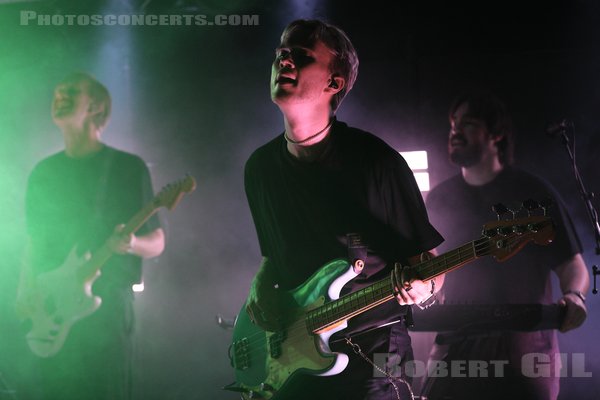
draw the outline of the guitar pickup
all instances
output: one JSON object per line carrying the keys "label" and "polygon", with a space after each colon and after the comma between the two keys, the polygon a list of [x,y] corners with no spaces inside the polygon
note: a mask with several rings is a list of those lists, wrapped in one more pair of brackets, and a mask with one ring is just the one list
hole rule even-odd
{"label": "guitar pickup", "polygon": [[241,370],[247,370],[250,366],[249,349],[248,338],[244,338],[233,343],[233,363],[235,368]]}
{"label": "guitar pickup", "polygon": [[281,344],[287,339],[287,335],[285,330],[276,332],[269,337],[268,341],[270,357],[276,359],[280,357],[282,353],[282,348]]}

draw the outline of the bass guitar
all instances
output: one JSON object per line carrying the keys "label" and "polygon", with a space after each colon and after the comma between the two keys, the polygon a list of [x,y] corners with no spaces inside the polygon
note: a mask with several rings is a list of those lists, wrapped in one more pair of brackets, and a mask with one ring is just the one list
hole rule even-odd
{"label": "bass guitar", "polygon": [[[302,373],[324,376],[336,375],[345,369],[350,359],[346,354],[331,352],[328,341],[333,334],[347,327],[348,319],[395,298],[390,278],[383,279],[355,292],[339,297],[342,287],[359,273],[346,260],[338,259],[325,265],[303,284],[289,293],[298,306],[288,313],[293,316],[282,330],[274,332],[266,331],[252,323],[244,305],[239,314],[233,330],[233,341],[229,349],[229,356],[234,369],[236,382],[223,389],[240,392],[243,399],[285,399],[286,385]],[[554,226],[549,217],[538,215],[511,220],[495,221],[484,225],[481,237],[453,250],[410,267],[404,268],[404,278],[409,281],[419,279],[426,281],[458,268],[480,257],[491,255],[499,261],[504,261],[519,251],[530,241],[542,245],[550,243],[554,237]]]}
{"label": "bass guitar", "polygon": [[[63,264],[57,268],[29,279],[27,291],[27,307],[19,314],[23,320],[29,320],[31,328],[26,335],[28,346],[35,355],[46,358],[55,355],[62,347],[73,324],[96,311],[101,305],[101,298],[92,294],[92,286],[104,265],[113,254],[107,240],[94,254],[88,257],[79,257],[74,247]],[[160,192],[126,223],[121,233],[127,235],[134,233],[154,214],[162,207],[173,209],[184,195],[193,191],[196,186],[195,178],[188,175],[183,179],[164,187]]]}

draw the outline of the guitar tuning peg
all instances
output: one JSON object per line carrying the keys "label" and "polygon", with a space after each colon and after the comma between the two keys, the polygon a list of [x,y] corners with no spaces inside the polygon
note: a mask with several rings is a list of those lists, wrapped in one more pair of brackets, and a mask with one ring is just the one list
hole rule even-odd
{"label": "guitar tuning peg", "polygon": [[513,219],[515,219],[518,213],[523,209],[523,205],[521,203],[515,202],[513,202],[508,205],[508,212],[509,210],[512,214]]}
{"label": "guitar tuning peg", "polygon": [[547,215],[547,211],[553,204],[553,200],[550,198],[546,198],[540,202],[540,206],[542,209],[545,217]]}
{"label": "guitar tuning peg", "polygon": [[508,212],[508,208],[503,204],[501,203],[497,203],[492,206],[492,210],[498,214],[503,214],[507,212]]}
{"label": "guitar tuning peg", "polygon": [[492,206],[492,210],[497,214],[499,220],[502,215],[509,211],[509,210],[505,205],[501,203],[497,203]]}
{"label": "guitar tuning peg", "polygon": [[535,210],[540,208],[540,203],[532,199],[528,199],[523,202],[523,208],[524,208],[528,211],[528,215],[531,215],[531,212]]}

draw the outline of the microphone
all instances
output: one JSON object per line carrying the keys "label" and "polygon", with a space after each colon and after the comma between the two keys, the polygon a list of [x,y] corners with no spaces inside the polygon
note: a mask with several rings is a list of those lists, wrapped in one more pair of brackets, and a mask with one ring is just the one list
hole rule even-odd
{"label": "microphone", "polygon": [[546,130],[546,135],[552,138],[572,130],[574,128],[574,124],[571,120],[563,119],[559,122],[553,122],[547,125]]}

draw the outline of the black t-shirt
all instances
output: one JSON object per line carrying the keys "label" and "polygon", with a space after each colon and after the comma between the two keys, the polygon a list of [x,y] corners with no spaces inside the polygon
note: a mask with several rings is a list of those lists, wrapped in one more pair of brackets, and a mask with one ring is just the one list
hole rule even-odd
{"label": "black t-shirt", "polygon": [[[443,240],[429,222],[422,198],[411,171],[400,154],[374,135],[336,121],[325,141],[316,146],[310,162],[293,157],[288,151],[284,136],[280,135],[254,152],[247,162],[245,172],[245,188],[258,236],[262,255],[269,258],[275,267],[280,287],[289,290],[300,285],[322,266],[333,259],[347,257],[346,234],[357,232],[368,246],[367,264],[361,274],[346,285],[342,293],[352,292],[373,282],[389,276],[390,267],[395,261],[406,262],[407,258],[435,247]],[[387,308],[398,314],[398,305],[388,301]]]}
{"label": "black t-shirt", "polygon": [[[553,242],[546,246],[529,243],[513,257],[503,262],[498,262],[490,256],[486,256],[447,274],[444,286],[446,300],[452,302],[473,302],[483,304],[522,303],[536,303],[549,304],[555,301],[552,297],[550,274],[550,270],[582,250],[579,240],[570,218],[559,195],[542,179],[524,171],[514,168],[505,168],[493,181],[481,186],[469,186],[460,174],[442,183],[429,192],[426,203],[433,225],[444,235],[446,242],[439,248],[443,252],[452,249],[478,238],[481,234],[483,225],[497,219],[497,215],[491,210],[493,205],[499,203],[513,207],[528,199],[540,201],[550,198],[553,204],[549,210],[549,214],[556,226],[556,234]],[[527,212],[521,211],[518,216],[526,216]]]}
{"label": "black t-shirt", "polygon": [[[29,178],[26,199],[27,226],[33,245],[33,269],[38,273],[48,271],[60,266],[72,248],[76,247],[78,254],[98,249],[112,233],[117,224],[125,223],[154,196],[148,170],[144,162],[139,157],[104,145],[100,151],[84,158],[70,158],[63,151],[48,157],[36,165]],[[93,292],[99,295],[117,291],[130,291],[132,284],[141,281],[141,258],[133,256],[120,256],[114,255],[103,268],[101,276],[95,282]],[[152,231],[160,225],[155,215],[138,231],[139,235]]]}

